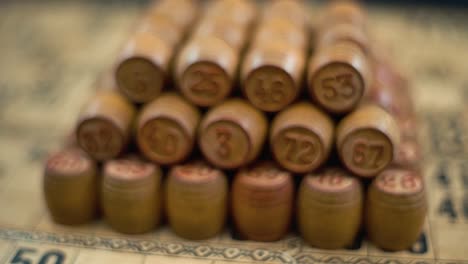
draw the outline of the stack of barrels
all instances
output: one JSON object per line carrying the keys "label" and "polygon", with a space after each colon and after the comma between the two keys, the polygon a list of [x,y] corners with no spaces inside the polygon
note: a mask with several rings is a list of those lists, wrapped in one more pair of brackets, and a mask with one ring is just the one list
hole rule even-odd
{"label": "stack of barrels", "polygon": [[228,222],[241,238],[258,241],[272,241],[280,239],[295,227],[305,241],[314,247],[332,249],[350,247],[362,230],[375,245],[387,250],[404,250],[416,241],[422,229],[426,212],[425,189],[420,167],[420,148],[416,139],[416,120],[406,81],[368,40],[366,14],[360,5],[349,1],[329,2],[315,30],[311,30],[307,7],[302,1],[278,0],[266,2],[260,10],[257,2],[246,0],[219,0],[207,2],[202,11],[192,0],[160,0],[151,6],[137,26],[108,77],[97,83],[97,91],[82,110],[72,137],[59,152],[51,156],[46,164],[44,182],[45,198],[53,219],[60,224],[83,224],[101,215],[115,231],[131,234],[148,232],[166,222],[177,235],[189,239],[207,239],[220,233]]}

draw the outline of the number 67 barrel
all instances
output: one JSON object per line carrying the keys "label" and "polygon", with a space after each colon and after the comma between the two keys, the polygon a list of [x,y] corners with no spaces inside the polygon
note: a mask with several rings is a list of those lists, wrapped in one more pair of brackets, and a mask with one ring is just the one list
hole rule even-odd
{"label": "number 67 barrel", "polygon": [[352,172],[357,175],[364,177],[374,177],[383,170],[393,161],[400,138],[399,128],[396,122],[392,116],[384,110],[374,105],[368,105],[360,107],[343,119],[342,119],[337,128],[337,138],[336,142],[339,156],[344,165]]}

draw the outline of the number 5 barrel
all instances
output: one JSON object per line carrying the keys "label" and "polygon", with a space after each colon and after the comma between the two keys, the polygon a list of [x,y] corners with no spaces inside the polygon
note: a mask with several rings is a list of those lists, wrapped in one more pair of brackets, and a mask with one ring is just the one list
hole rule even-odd
{"label": "number 5 barrel", "polygon": [[376,175],[391,163],[395,155],[396,149],[400,140],[400,135],[398,125],[392,116],[384,110],[374,105],[366,105],[359,108],[341,120],[337,128],[337,148],[341,160],[348,169],[359,176],[366,177],[372,177]]}
{"label": "number 5 barrel", "polygon": [[198,133],[198,142],[202,152],[208,161],[216,166],[227,169],[237,168],[251,162],[257,157],[261,150],[264,143],[267,131],[267,121],[265,115],[245,101],[240,99],[231,99],[209,111],[201,122]]}

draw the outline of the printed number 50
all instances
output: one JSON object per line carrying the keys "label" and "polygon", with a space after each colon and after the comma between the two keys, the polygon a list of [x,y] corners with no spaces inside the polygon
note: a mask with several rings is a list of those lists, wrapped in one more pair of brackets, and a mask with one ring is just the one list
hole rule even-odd
{"label": "printed number 50", "polygon": [[35,256],[28,257],[24,256],[27,254],[31,255],[37,253],[37,249],[27,248],[20,248],[16,253],[10,263],[13,264],[32,264],[36,263],[41,264],[47,264],[51,263],[60,264],[64,263],[65,257],[64,253],[60,251],[54,250],[46,252],[41,257],[38,262],[33,261],[34,257]]}

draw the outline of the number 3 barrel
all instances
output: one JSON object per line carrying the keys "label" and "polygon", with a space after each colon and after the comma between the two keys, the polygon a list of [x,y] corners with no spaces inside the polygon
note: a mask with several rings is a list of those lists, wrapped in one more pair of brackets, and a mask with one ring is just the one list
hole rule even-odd
{"label": "number 3 barrel", "polygon": [[240,99],[232,99],[210,110],[201,122],[199,129],[198,142],[202,152],[207,159],[213,164],[219,167],[228,169],[237,168],[254,160],[260,152],[264,143],[267,131],[267,120],[263,113],[256,109],[248,103]]}
{"label": "number 3 barrel", "polygon": [[393,160],[400,138],[398,126],[393,117],[383,109],[373,105],[367,105],[359,108],[342,120],[337,127],[337,147],[340,158],[344,164],[349,170],[358,175],[364,177],[373,177],[387,167]]}

